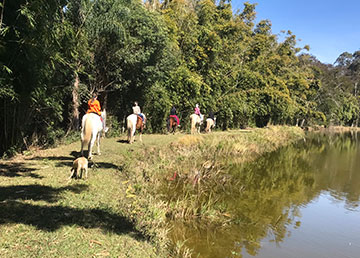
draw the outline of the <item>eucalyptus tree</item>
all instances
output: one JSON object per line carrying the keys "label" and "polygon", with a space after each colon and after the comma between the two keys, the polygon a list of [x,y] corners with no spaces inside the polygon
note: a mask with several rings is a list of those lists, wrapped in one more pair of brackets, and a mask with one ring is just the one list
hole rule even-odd
{"label": "eucalyptus tree", "polygon": [[317,63],[318,67],[320,67],[322,73],[321,78],[324,90],[320,98],[321,104],[319,105],[328,118],[329,123],[337,125],[351,125],[353,126],[358,125],[360,104],[359,106],[358,86],[360,75],[358,51],[352,54],[344,51],[337,59],[334,65],[325,65]]}
{"label": "eucalyptus tree", "polygon": [[92,73],[93,68],[92,55],[89,45],[85,23],[89,16],[95,1],[85,0],[69,0],[64,8],[64,18],[62,22],[63,27],[61,37],[62,37],[61,46],[62,57],[59,61],[62,68],[59,72],[68,78],[69,83],[69,96],[66,100],[72,105],[68,105],[69,111],[67,114],[69,122],[69,129],[77,130],[79,127],[80,114],[85,111],[83,103],[87,101],[91,92],[89,85],[92,85],[93,78]]}
{"label": "eucalyptus tree", "polygon": [[355,125],[359,116],[359,107],[358,98],[356,94],[355,85],[350,74],[349,68],[352,62],[352,55],[348,53],[342,53],[335,63],[335,66],[328,64],[323,64],[314,57],[310,55],[300,55],[301,67],[304,69],[311,69],[313,72],[313,83],[317,83],[319,87],[313,90],[312,99],[316,108],[314,114],[317,114],[323,118],[314,121],[318,123],[324,123],[330,125]]}

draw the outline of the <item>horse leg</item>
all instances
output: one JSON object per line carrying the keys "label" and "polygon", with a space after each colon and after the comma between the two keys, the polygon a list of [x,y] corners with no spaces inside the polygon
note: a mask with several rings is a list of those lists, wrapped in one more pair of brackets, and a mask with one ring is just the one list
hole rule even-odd
{"label": "horse leg", "polygon": [[143,124],[140,129],[139,135],[139,139],[141,143],[142,141],[142,137],[143,127],[144,129]]}
{"label": "horse leg", "polygon": [[129,142],[130,144],[134,142],[135,138],[135,136],[136,126],[135,126],[129,130]]}
{"label": "horse leg", "polygon": [[84,148],[83,143],[83,139],[81,139],[81,143],[82,141],[81,146],[81,156],[85,156],[83,154],[83,146]]}
{"label": "horse leg", "polygon": [[132,138],[131,142],[133,143],[135,140],[136,126],[137,125],[135,125],[132,131]]}
{"label": "horse leg", "polygon": [[84,147],[85,144],[83,132],[81,134],[81,156],[84,156],[83,151],[84,153],[84,149],[85,145]]}
{"label": "horse leg", "polygon": [[128,138],[128,143],[131,143],[131,138],[132,130],[128,128],[128,135],[127,140]]}
{"label": "horse leg", "polygon": [[100,131],[97,135],[96,139],[97,143],[97,154],[100,155],[101,155],[100,148],[100,141],[101,133]]}
{"label": "horse leg", "polygon": [[89,150],[88,157],[89,160],[92,159],[92,149],[96,139],[96,135],[95,134],[95,138],[93,134],[92,133],[91,141],[90,139],[88,150]]}
{"label": "horse leg", "polygon": [[81,124],[81,156],[84,156],[83,151],[85,146],[84,145],[84,141],[85,135],[84,137],[85,131],[85,120],[86,122],[85,116],[87,115],[83,116]]}

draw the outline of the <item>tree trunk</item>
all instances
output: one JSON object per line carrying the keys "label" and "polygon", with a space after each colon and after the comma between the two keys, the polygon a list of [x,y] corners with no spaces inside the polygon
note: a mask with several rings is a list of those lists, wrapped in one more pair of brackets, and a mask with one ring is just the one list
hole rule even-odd
{"label": "tree trunk", "polygon": [[72,108],[71,125],[71,129],[74,130],[78,130],[79,128],[79,95],[78,93],[80,80],[78,75],[75,71],[75,78],[72,93]]}
{"label": "tree trunk", "polygon": [[108,95],[107,91],[105,90],[103,94],[103,100],[102,109],[107,109]]}

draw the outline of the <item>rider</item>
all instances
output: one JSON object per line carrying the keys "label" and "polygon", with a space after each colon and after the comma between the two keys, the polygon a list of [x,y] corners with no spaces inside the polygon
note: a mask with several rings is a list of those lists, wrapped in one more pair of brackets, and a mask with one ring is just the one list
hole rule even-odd
{"label": "rider", "polygon": [[176,110],[175,106],[172,106],[172,107],[170,111],[170,117],[172,117],[176,119],[177,125],[178,126],[180,126],[179,121],[179,119],[177,115],[176,114]]}
{"label": "rider", "polygon": [[98,114],[101,118],[101,110],[100,103],[97,99],[97,95],[98,94],[94,93],[93,92],[92,97],[88,102],[88,108],[87,113],[90,114],[88,113],[93,113]]}
{"label": "rider", "polygon": [[136,101],[135,100],[134,105],[132,108],[133,108],[133,114],[135,114],[139,116],[140,116],[140,117],[145,124],[144,116],[145,117],[143,113],[141,113],[141,110],[139,106],[138,107],[138,102]]}
{"label": "rider", "polygon": [[215,120],[215,116],[213,111],[211,109],[208,115],[208,118],[211,118],[214,122]]}
{"label": "rider", "polygon": [[97,93],[93,93],[92,96],[92,97],[88,102],[88,107],[87,114],[91,113],[95,113],[95,114],[99,115],[102,123],[103,129],[106,133],[108,129],[109,128],[105,127],[105,122],[101,115],[101,108],[100,103],[97,99],[98,96]]}
{"label": "rider", "polygon": [[201,114],[200,109],[198,104],[196,104],[195,110],[194,110],[196,115],[198,115],[202,121],[203,118],[203,115]]}

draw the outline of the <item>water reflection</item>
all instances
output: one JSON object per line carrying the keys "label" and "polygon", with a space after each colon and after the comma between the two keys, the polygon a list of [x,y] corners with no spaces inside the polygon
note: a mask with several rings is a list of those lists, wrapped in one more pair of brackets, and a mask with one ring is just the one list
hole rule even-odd
{"label": "water reflection", "polygon": [[[314,257],[338,257],[323,253],[340,241],[346,241],[360,234],[360,215],[359,211],[360,181],[360,164],[358,134],[315,134],[309,136],[304,142],[300,142],[264,156],[252,163],[232,167],[229,172],[232,176],[232,187],[225,189],[217,205],[219,209],[231,219],[230,225],[206,225],[202,223],[192,224],[174,223],[174,229],[171,236],[175,240],[186,240],[186,245],[194,250],[195,257],[199,253],[201,257],[246,257],[250,256],[267,257],[289,257],[289,253],[278,252],[281,247],[291,253],[291,257],[305,257],[303,246],[314,250]],[[332,215],[329,225],[322,225],[330,231],[325,235],[312,232],[311,236],[316,236],[316,242],[332,243],[329,247],[318,248],[314,244],[305,242],[309,235],[301,229],[312,231],[307,225],[318,221],[311,227],[315,228],[328,214]],[[348,254],[341,253],[346,257],[354,257],[351,252],[360,252],[360,239],[357,243],[353,243],[352,249],[347,248]],[[346,233],[335,227],[336,223],[341,223],[343,228],[350,227]],[[289,241],[293,233],[293,239],[298,239],[296,243]],[[304,220],[303,213],[308,214],[305,219],[306,225],[302,226]],[[334,234],[330,241],[327,237]],[[262,250],[267,250],[266,256]],[[311,258],[311,252],[306,255]],[[358,214],[353,218],[353,213]]]}

